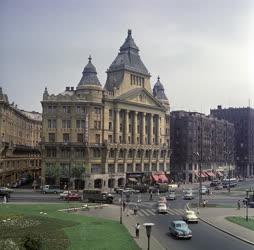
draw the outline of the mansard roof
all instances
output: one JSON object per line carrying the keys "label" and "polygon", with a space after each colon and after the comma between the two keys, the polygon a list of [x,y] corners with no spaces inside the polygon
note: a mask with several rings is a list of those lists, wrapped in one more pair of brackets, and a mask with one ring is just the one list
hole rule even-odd
{"label": "mansard roof", "polygon": [[132,35],[131,30],[128,30],[128,35],[123,44],[120,48],[120,51],[115,59],[108,69],[108,72],[120,70],[128,70],[145,75],[150,76],[150,75],[147,69],[141,60],[140,56],[139,55],[139,50],[132,37]]}
{"label": "mansard roof", "polygon": [[97,76],[97,72],[95,67],[91,62],[92,59],[90,55],[88,59],[89,60],[87,65],[85,67],[82,73],[83,75],[78,85],[78,87],[80,87],[84,85],[96,85],[101,86],[101,85]]}
{"label": "mansard roof", "polygon": [[157,81],[154,86],[153,91],[154,98],[155,97],[159,100],[168,100],[168,99],[165,93],[163,84],[160,82],[160,78],[158,75]]}

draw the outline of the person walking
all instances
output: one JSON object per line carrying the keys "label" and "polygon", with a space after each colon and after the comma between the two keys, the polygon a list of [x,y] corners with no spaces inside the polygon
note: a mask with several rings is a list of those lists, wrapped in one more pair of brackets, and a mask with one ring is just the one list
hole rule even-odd
{"label": "person walking", "polygon": [[123,212],[125,212],[126,207],[126,203],[127,202],[123,201]]}
{"label": "person walking", "polygon": [[138,222],[135,227],[136,238],[139,238],[139,235],[140,225]]}
{"label": "person walking", "polygon": [[240,200],[238,200],[237,205],[237,209],[240,210],[241,205]]}

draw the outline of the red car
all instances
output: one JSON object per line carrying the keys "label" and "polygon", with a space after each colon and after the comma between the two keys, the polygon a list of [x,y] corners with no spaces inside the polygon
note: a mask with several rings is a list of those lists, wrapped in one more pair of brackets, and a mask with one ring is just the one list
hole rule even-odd
{"label": "red car", "polygon": [[67,197],[66,195],[64,199],[70,201],[81,201],[81,196],[77,193],[71,193],[67,195]]}

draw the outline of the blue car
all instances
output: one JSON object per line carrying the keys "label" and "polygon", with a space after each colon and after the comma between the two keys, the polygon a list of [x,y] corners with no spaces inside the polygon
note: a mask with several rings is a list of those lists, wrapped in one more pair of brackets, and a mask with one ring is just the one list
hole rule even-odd
{"label": "blue car", "polygon": [[192,232],[189,228],[186,222],[185,222],[181,220],[176,220],[178,221],[172,221],[169,227],[169,231],[171,235],[172,235],[178,239],[182,238],[191,239],[192,237]]}

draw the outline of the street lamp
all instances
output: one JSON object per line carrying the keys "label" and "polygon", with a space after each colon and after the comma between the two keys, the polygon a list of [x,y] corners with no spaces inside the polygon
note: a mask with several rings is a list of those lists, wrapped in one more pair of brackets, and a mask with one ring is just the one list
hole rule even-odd
{"label": "street lamp", "polygon": [[120,211],[120,224],[122,224],[123,210],[123,189],[121,192],[121,198]]}
{"label": "street lamp", "polygon": [[156,225],[153,223],[145,223],[142,225],[146,228],[146,232],[148,240],[148,246],[147,250],[150,250],[150,239],[152,227],[152,226]]}
{"label": "street lamp", "polygon": [[202,180],[201,175],[202,173],[201,160],[199,152],[195,152],[194,155],[196,155],[198,160],[199,166],[199,190],[198,194],[199,196],[199,201],[197,207],[198,213],[199,211],[199,206],[201,205],[202,201]]}

